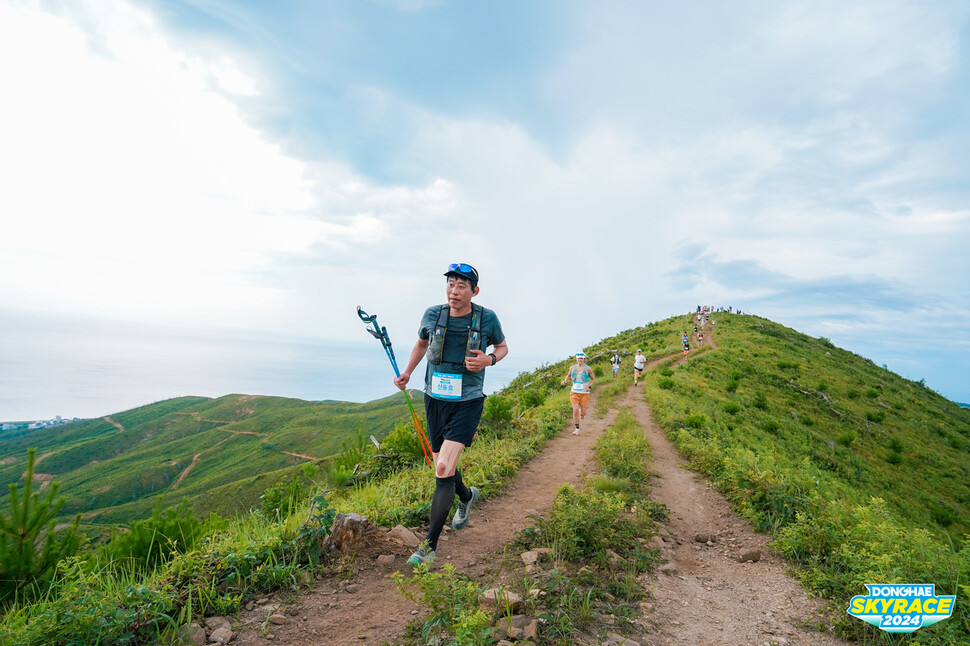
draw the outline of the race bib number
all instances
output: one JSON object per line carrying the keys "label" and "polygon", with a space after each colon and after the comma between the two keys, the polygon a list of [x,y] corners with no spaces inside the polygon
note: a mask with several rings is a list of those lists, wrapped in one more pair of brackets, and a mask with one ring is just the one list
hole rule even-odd
{"label": "race bib number", "polygon": [[581,393],[585,392],[585,382],[573,382],[571,391],[574,392]]}
{"label": "race bib number", "polygon": [[446,373],[434,372],[432,376],[431,389],[431,395],[440,399],[448,399],[457,400],[461,399],[462,391],[462,375]]}

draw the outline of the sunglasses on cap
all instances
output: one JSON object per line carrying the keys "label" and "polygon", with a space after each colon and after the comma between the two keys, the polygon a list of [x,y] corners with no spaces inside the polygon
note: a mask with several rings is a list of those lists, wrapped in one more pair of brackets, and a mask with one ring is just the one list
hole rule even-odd
{"label": "sunglasses on cap", "polygon": [[453,273],[471,280],[476,285],[479,279],[479,275],[476,269],[470,265],[463,263],[454,263],[449,266],[448,270],[445,274],[446,276]]}

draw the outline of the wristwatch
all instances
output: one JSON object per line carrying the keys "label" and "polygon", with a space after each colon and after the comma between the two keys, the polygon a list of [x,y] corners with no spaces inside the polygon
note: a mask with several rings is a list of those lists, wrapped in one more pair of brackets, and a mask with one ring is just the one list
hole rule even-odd
{"label": "wristwatch", "polygon": [[491,354],[487,355],[491,357],[491,364],[492,366],[496,365],[497,361],[497,356],[493,353],[489,353]]}

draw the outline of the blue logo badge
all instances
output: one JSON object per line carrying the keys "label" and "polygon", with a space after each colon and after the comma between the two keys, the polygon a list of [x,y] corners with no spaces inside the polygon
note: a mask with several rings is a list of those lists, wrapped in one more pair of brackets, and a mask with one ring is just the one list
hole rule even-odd
{"label": "blue logo badge", "polygon": [[910,633],[924,626],[929,626],[952,616],[956,595],[935,596],[935,584],[866,584],[869,594],[852,597],[847,613],[887,632],[896,633]]}

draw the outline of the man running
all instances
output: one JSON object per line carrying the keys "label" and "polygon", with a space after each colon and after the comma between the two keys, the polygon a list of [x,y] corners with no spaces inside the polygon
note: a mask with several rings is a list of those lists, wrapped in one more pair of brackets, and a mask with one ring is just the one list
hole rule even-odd
{"label": "man running", "polygon": [[[413,371],[423,358],[427,358],[424,399],[429,436],[435,464],[436,485],[431,507],[429,528],[426,538],[408,560],[408,566],[417,567],[423,563],[430,565],[435,557],[438,540],[457,493],[459,504],[451,525],[457,530],[467,526],[471,507],[480,495],[477,487],[466,487],[457,466],[462,450],[471,444],[476,434],[485,399],[483,391],[485,367],[493,366],[509,353],[499,319],[493,311],[472,303],[472,298],[479,294],[479,275],[475,267],[462,263],[454,263],[445,271],[447,304],[428,307],[422,318],[416,341],[405,369],[393,382],[401,390],[405,389]],[[484,353],[492,345],[492,353]]]}
{"label": "man running", "polygon": [[566,385],[567,380],[572,382],[570,397],[573,413],[574,428],[573,435],[580,435],[580,420],[585,418],[590,398],[590,388],[595,381],[595,377],[592,371],[585,363],[586,355],[580,351],[576,356],[576,364],[572,365],[560,385]]}
{"label": "man running", "polygon": [[634,385],[637,385],[646,363],[646,358],[640,349],[638,349],[634,359]]}
{"label": "man running", "polygon": [[615,351],[612,356],[610,360],[612,367],[612,371],[613,379],[615,380],[617,376],[621,362],[621,358],[619,352]]}

